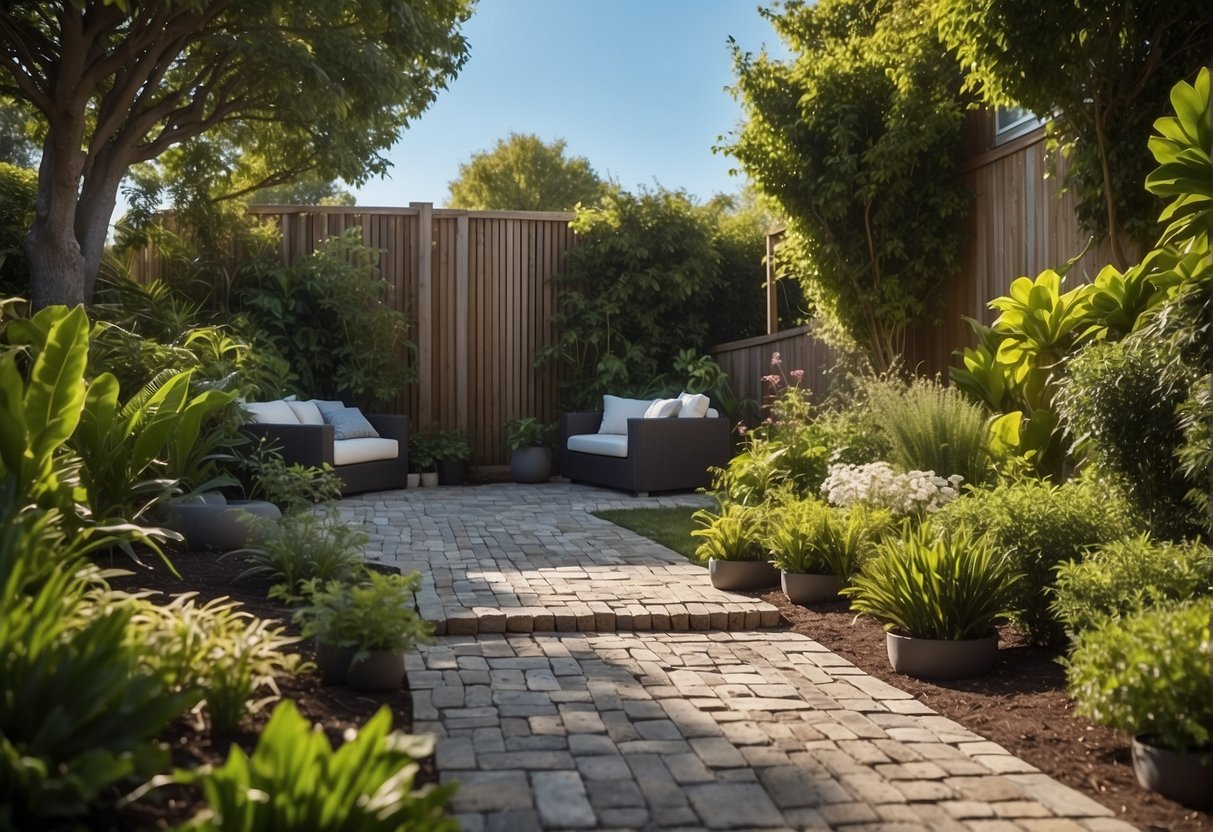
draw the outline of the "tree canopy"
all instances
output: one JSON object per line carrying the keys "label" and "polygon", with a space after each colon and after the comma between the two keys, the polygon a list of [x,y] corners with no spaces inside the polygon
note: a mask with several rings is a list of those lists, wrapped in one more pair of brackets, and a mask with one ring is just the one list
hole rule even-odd
{"label": "tree canopy", "polygon": [[270,0],[168,0],[152,3],[67,0],[51,3],[20,0],[5,5],[0,17],[0,93],[28,102],[46,122],[35,217],[27,241],[34,305],[81,302],[90,297],[120,182],[132,165],[152,160],[188,139],[206,134],[242,151],[236,165],[249,165],[249,191],[310,175],[356,183],[388,169],[383,153],[413,118],[423,112],[467,60],[467,45],[459,30],[471,13],[472,0],[335,0],[283,4]]}
{"label": "tree canopy", "polygon": [[987,105],[1017,105],[1051,118],[1050,146],[1067,157],[1066,184],[1076,192],[1078,217],[1089,231],[1110,235],[1113,253],[1122,269],[1127,263],[1123,237],[1150,243],[1158,205],[1140,186],[1154,164],[1146,147],[1154,121],[1166,114],[1170,86],[1205,64],[1213,50],[1213,20],[1206,0],[1174,0],[1142,3],[1131,0],[1083,0],[1061,3],[1034,3],[1021,0],[932,0],[933,13],[945,42],[955,50],[967,73],[967,85],[981,95]]}
{"label": "tree canopy", "polygon": [[884,370],[903,350],[906,326],[929,309],[932,291],[954,268],[959,247],[958,222],[968,202],[955,171],[964,110],[959,66],[947,56],[919,0],[824,0],[812,5],[794,1],[763,11],[794,55],[786,62],[733,49],[737,83],[733,91],[745,108],[746,123],[721,150],[735,157],[758,190],[785,218],[789,234],[782,248],[784,263],[800,278],[808,299],[832,330],[863,347],[876,367]]}
{"label": "tree canopy", "polygon": [[545,144],[537,135],[512,133],[505,139],[498,139],[492,150],[475,153],[469,161],[460,165],[458,178],[449,183],[448,207],[472,210],[509,210],[562,211],[571,210],[579,203],[591,204],[604,193],[604,185],[586,158],[565,156],[566,142],[561,138]]}

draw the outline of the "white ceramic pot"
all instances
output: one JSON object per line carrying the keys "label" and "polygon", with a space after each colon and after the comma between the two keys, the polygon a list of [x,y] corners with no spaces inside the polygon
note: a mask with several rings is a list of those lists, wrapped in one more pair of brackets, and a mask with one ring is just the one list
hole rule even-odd
{"label": "white ceramic pot", "polygon": [[421,487],[436,487],[438,484],[438,475],[437,471],[431,471],[427,472],[422,472],[419,478]]}
{"label": "white ceramic pot", "polygon": [[943,640],[916,638],[889,632],[885,634],[889,660],[894,671],[901,674],[923,679],[942,680],[969,678],[984,675],[992,668],[997,655],[998,636],[994,634],[984,638],[960,640]]}
{"label": "white ceramic pot", "polygon": [[420,473],[407,473],[406,487],[411,489],[420,487],[420,481],[421,477]]}

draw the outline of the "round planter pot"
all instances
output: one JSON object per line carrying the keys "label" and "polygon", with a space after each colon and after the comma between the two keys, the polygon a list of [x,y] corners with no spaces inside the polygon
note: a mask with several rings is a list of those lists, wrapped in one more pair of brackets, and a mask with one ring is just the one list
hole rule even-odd
{"label": "round planter pot", "polygon": [[416,488],[420,487],[421,481],[421,473],[407,473],[406,488]]}
{"label": "round planter pot", "polygon": [[227,500],[218,494],[192,498],[174,503],[168,509],[167,526],[183,535],[185,547],[191,551],[209,550],[228,551],[241,548],[247,544],[249,525],[243,518],[244,512],[263,519],[278,520],[282,517],[281,511],[273,504],[265,501]]}
{"label": "round planter pot", "polygon": [[315,647],[315,662],[324,684],[345,684],[347,677],[347,673],[356,652],[354,648],[335,646],[317,639]]}
{"label": "round planter pot", "polygon": [[968,678],[984,675],[992,668],[997,655],[998,634],[978,639],[956,640],[940,640],[915,638],[888,632],[886,638],[888,656],[894,672],[922,679],[945,680]]}
{"label": "round planter pot", "polygon": [[438,485],[462,485],[467,481],[469,465],[466,461],[456,460],[441,460],[437,462]]}
{"label": "round planter pot", "polygon": [[430,471],[428,472],[422,472],[419,476],[419,483],[421,487],[434,487],[439,484],[438,473],[435,471]]}
{"label": "round planter pot", "polygon": [[524,447],[516,449],[512,452],[510,467],[511,479],[517,483],[539,483],[548,481],[551,476],[551,455],[548,448],[541,446],[537,447]]}
{"label": "round planter pot", "polygon": [[780,572],[782,589],[792,603],[799,605],[836,600],[842,585],[841,579],[832,574],[811,574]]}
{"label": "round planter pot", "polygon": [[349,687],[356,690],[372,692],[399,689],[402,685],[405,673],[404,653],[400,651],[369,651],[361,660],[354,660],[349,666],[346,676],[346,680]]}
{"label": "round planter pot", "polygon": [[709,561],[709,577],[714,588],[725,591],[753,591],[773,587],[779,584],[779,571],[765,561],[729,561],[712,558]]}
{"label": "round planter pot", "polygon": [[1132,744],[1133,767],[1138,781],[1141,786],[1187,807],[1207,810],[1213,807],[1213,750],[1183,752],[1175,751],[1150,745],[1140,737],[1135,737]]}

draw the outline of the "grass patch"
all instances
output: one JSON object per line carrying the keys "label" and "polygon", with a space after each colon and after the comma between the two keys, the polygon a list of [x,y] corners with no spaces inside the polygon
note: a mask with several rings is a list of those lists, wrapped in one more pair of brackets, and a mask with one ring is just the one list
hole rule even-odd
{"label": "grass patch", "polygon": [[696,508],[668,507],[664,508],[621,509],[592,512],[595,516],[626,528],[669,548],[681,554],[693,563],[701,564],[700,559],[694,554],[699,542],[690,535],[691,530],[701,526],[691,518]]}

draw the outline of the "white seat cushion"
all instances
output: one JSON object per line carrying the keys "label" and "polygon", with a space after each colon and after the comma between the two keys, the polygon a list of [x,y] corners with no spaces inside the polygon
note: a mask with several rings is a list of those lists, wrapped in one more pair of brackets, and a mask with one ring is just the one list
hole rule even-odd
{"label": "white seat cushion", "polygon": [[630,399],[608,395],[603,395],[603,417],[598,434],[618,434],[627,435],[627,420],[631,418],[644,418],[647,410],[652,405],[653,400]]}
{"label": "white seat cushion", "polygon": [[245,403],[243,407],[251,416],[253,422],[261,424],[301,424],[288,402],[280,400],[266,402],[256,403]]}
{"label": "white seat cushion", "polygon": [[338,440],[334,441],[334,465],[338,466],[387,459],[397,459],[399,452],[397,439],[381,438],[361,438]]}
{"label": "white seat cushion", "polygon": [[628,440],[626,435],[608,434],[583,434],[570,436],[567,441],[567,450],[623,458],[627,458],[627,450]]}
{"label": "white seat cushion", "polygon": [[299,423],[303,425],[320,425],[324,424],[324,419],[319,409],[314,401],[310,400],[303,401],[288,401],[287,404],[294,413]]}

